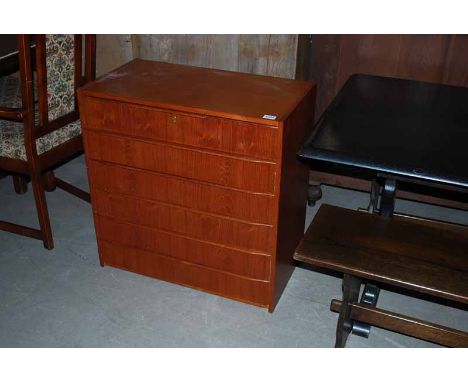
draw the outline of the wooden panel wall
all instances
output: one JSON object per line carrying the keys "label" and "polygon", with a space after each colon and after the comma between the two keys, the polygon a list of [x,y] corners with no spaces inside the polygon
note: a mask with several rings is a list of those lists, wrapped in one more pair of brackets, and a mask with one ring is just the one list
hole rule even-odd
{"label": "wooden panel wall", "polygon": [[296,70],[296,64],[298,35],[149,35],[145,35],[99,35],[97,45],[97,57],[98,75],[106,72],[130,60],[135,57],[198,66],[253,73],[288,78],[294,78]]}
{"label": "wooden panel wall", "polygon": [[139,57],[147,59],[198,66],[224,69],[235,71],[238,67],[238,58],[237,54],[232,54],[237,50],[239,35],[138,35],[137,39],[139,42]]}
{"label": "wooden panel wall", "polygon": [[134,58],[132,39],[132,35],[126,34],[128,35],[97,35],[96,50],[96,73],[98,76],[108,72],[120,66]]}
{"label": "wooden panel wall", "polygon": [[468,35],[312,35],[311,55],[308,78],[317,82],[318,86],[316,117],[317,119],[349,76],[354,73],[363,73],[450,84],[468,86]]}

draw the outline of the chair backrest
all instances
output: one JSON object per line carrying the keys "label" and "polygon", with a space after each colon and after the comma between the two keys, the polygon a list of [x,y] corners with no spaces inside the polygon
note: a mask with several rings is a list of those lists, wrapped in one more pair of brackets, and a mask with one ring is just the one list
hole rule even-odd
{"label": "chair backrest", "polygon": [[[38,72],[38,77],[45,75],[45,79],[39,79],[40,83],[46,82],[47,96],[39,98],[44,104],[41,109],[47,109],[47,115],[48,121],[52,121],[71,113],[76,112],[75,107],[75,88],[78,87],[81,79],[81,59],[78,55],[82,52],[79,45],[81,44],[80,36],[55,34],[42,36],[37,40],[41,47],[38,54],[44,56],[38,61],[42,67]],[[46,119],[43,114],[43,119]]]}
{"label": "chair backrest", "polygon": [[[52,34],[48,35],[35,35],[35,44],[38,111],[38,121],[31,136],[37,138],[62,127],[79,118],[76,89],[85,83],[95,78],[95,52],[96,44],[95,35],[65,35]],[[24,40],[23,47],[29,49],[30,36],[19,36]],[[31,59],[30,55],[23,52],[23,56],[26,61]],[[29,112],[34,113],[34,104],[28,106]],[[29,61],[25,71],[30,71],[32,66]],[[32,73],[25,73],[26,78],[32,78]],[[28,86],[32,86],[31,80],[30,82]]]}

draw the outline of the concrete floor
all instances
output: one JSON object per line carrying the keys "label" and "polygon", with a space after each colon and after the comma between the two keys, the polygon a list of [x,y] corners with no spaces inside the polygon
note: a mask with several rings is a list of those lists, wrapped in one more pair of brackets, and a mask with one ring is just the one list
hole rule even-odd
{"label": "concrete floor", "polygon": [[[337,277],[301,268],[296,269],[274,313],[270,314],[265,310],[198,291],[108,267],[101,268],[99,264],[90,205],[60,190],[47,194],[55,244],[54,251],[46,251],[40,242],[0,231],[0,347],[333,347],[337,315],[329,310],[330,299],[340,296],[341,280]],[[468,312],[382,290],[379,306],[451,326],[468,331]],[[16,195],[13,191],[11,178],[0,179],[0,218],[37,226],[32,194]],[[350,336],[347,347],[431,347],[436,345],[373,327],[369,339]],[[398,211],[468,224],[468,213],[416,203],[397,201]],[[324,186],[322,202],[353,208],[367,206],[368,194]],[[58,170],[57,175],[86,189],[87,181],[83,158],[78,158]],[[318,206],[308,210],[307,224],[309,223]]]}

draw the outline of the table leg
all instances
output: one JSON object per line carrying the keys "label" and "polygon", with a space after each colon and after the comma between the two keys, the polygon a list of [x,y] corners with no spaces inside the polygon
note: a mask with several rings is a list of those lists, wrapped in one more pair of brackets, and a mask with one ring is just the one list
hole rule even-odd
{"label": "table leg", "polygon": [[[380,214],[385,217],[390,217],[393,215],[394,209],[397,186],[396,180],[387,178],[385,181],[380,202],[380,206],[378,210]],[[376,285],[366,283],[364,289],[363,294],[361,299],[361,303],[376,306],[380,290]],[[375,179],[372,183],[370,202],[368,209],[368,212],[373,213],[377,211],[378,194],[380,187],[378,182]],[[363,337],[368,338],[371,329],[371,325],[357,321],[355,321],[352,328],[352,333]]]}
{"label": "table leg", "polygon": [[371,186],[370,201],[367,210],[367,212],[372,213],[376,213],[378,209],[378,201],[380,190],[380,186],[376,178],[372,182]]}
{"label": "table leg", "polygon": [[336,338],[335,347],[345,347],[346,342],[349,334],[352,330],[353,326],[353,322],[350,318],[351,309],[349,304],[351,304],[358,301],[360,289],[361,281],[360,279],[354,276],[348,274],[344,274],[342,287],[343,291],[342,305],[340,311],[336,331]]}
{"label": "table leg", "polygon": [[322,193],[321,186],[320,184],[316,185],[308,185],[307,194],[308,205],[310,206],[314,206],[316,202],[317,201],[322,197]]}
{"label": "table leg", "polygon": [[391,179],[387,178],[385,181],[384,186],[382,192],[380,204],[380,215],[388,218],[392,216],[394,212],[395,199],[396,195],[397,186],[397,182],[395,179]]}
{"label": "table leg", "polygon": [[[366,282],[363,292],[361,296],[360,303],[365,305],[376,306],[380,292],[380,288],[375,285]],[[371,326],[369,324],[363,323],[359,321],[354,321],[352,329],[352,333],[361,337],[368,338],[370,333]]]}

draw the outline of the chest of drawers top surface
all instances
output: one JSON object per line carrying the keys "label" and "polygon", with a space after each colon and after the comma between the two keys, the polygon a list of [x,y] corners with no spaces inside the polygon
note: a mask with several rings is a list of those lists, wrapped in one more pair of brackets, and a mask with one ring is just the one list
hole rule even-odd
{"label": "chest of drawers top surface", "polygon": [[[78,91],[84,95],[93,96],[185,112],[190,112],[253,122],[275,126],[286,118],[315,84],[309,82],[292,80],[242,73],[180,65],[154,61],[135,59],[83,87]],[[269,119],[264,118],[265,115],[274,116]]]}

